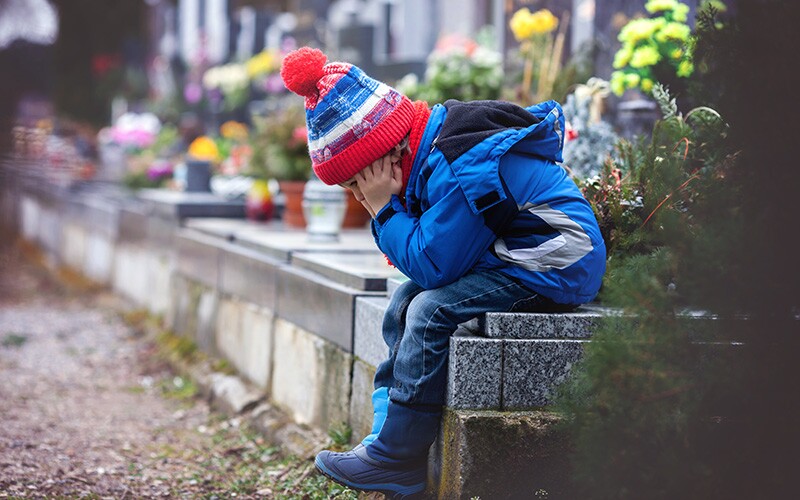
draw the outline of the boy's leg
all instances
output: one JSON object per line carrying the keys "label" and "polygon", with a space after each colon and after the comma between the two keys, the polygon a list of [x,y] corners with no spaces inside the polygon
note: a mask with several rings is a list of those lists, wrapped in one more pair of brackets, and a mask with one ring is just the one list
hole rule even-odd
{"label": "boy's leg", "polygon": [[398,287],[392,296],[384,316],[382,327],[382,332],[384,340],[387,345],[389,355],[387,359],[378,366],[374,379],[374,391],[372,395],[373,415],[372,431],[359,443],[365,446],[373,442],[376,438],[382,427],[386,417],[389,397],[388,391],[394,384],[393,372],[397,349],[405,327],[405,319],[407,308],[411,302],[423,289],[411,281],[407,281]]}
{"label": "boy's leg", "polygon": [[441,410],[445,400],[448,358],[450,337],[459,325],[487,312],[513,310],[517,304],[534,302],[537,295],[498,271],[484,271],[469,274],[449,285],[436,289],[420,291],[413,299],[407,309],[403,334],[399,341],[393,370],[394,385],[389,391],[388,417],[377,438],[367,449],[371,457],[384,461],[399,461],[421,459],[427,456],[428,449],[438,434]]}
{"label": "boy's leg", "polygon": [[[468,275],[453,284],[434,290],[426,290],[410,285],[399,297],[391,314],[401,313],[392,320],[388,310],[386,320],[395,324],[392,335],[383,334],[388,344],[393,345],[388,363],[382,365],[376,378],[376,388],[381,383],[391,382],[387,418],[375,441],[345,453],[320,452],[315,463],[324,474],[351,487],[394,494],[408,495],[424,490],[428,449],[436,437],[445,396],[447,357],[450,337],[458,325],[488,311],[509,311],[518,303],[529,302],[534,294],[498,272],[487,271]],[[386,371],[393,366],[391,375]]]}

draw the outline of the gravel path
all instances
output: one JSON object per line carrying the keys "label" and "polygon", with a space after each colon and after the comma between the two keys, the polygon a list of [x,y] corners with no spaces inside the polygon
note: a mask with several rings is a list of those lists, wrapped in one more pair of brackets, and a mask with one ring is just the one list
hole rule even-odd
{"label": "gravel path", "polygon": [[0,253],[0,440],[0,498],[150,498],[155,497],[190,498],[355,498],[354,493],[337,489],[314,472],[309,461],[280,460],[276,450],[234,419],[211,412],[205,401],[193,396],[191,382],[175,376],[157,354],[157,348],[120,319],[117,299],[106,292],[76,293],[21,257],[18,247]]}

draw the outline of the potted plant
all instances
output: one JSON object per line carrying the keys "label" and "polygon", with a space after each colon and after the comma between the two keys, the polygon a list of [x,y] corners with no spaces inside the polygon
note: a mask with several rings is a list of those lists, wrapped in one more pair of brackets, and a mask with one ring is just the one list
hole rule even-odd
{"label": "potted plant", "polygon": [[277,180],[285,199],[283,218],[285,224],[296,227],[305,227],[305,221],[302,210],[302,192],[311,172],[311,163],[308,153],[304,111],[301,107],[294,106],[279,110],[267,116],[254,118],[255,129],[253,140],[252,172],[257,178]]}

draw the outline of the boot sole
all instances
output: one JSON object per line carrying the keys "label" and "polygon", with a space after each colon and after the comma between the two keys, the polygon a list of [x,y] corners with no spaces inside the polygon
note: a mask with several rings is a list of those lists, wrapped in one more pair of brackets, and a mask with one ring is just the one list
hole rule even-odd
{"label": "boot sole", "polygon": [[322,462],[319,458],[315,458],[315,466],[318,471],[326,477],[340,485],[353,489],[364,491],[374,491],[379,492],[394,500],[419,498],[425,489],[425,483],[413,485],[402,485],[393,483],[371,484],[363,484],[346,481],[334,475]]}

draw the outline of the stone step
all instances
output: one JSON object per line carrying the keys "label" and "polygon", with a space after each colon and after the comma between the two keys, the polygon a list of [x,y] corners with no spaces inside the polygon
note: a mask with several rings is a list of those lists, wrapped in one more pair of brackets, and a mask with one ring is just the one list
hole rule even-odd
{"label": "stone step", "polygon": [[552,403],[553,389],[566,379],[573,366],[580,360],[586,339],[500,339],[466,335],[451,337],[446,406],[455,409],[493,410],[524,410],[544,407]]}

